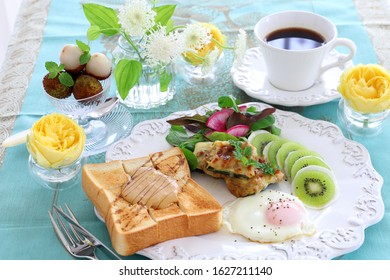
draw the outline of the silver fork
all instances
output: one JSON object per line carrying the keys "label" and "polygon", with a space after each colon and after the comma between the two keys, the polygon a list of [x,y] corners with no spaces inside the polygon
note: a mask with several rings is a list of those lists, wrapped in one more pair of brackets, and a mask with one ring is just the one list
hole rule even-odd
{"label": "silver fork", "polygon": [[[80,236],[69,222],[67,227],[59,214],[55,211],[58,223],[57,224],[53,216],[49,210],[49,216],[56,234],[67,251],[73,256],[77,258],[84,258],[94,260],[99,260],[95,252],[96,248],[85,236]],[[77,221],[72,212],[69,212],[72,218]]]}
{"label": "silver fork", "polygon": [[65,204],[66,210],[67,208],[68,213],[64,212],[61,208],[55,205],[53,205],[53,210],[58,214],[66,221],[71,225],[75,232],[79,233],[80,234],[84,237],[85,241],[93,245],[97,248],[101,249],[105,254],[105,255],[110,256],[116,259],[121,260],[121,257],[119,256],[101,241],[91,233],[83,227],[81,225],[77,220],[71,209]]}

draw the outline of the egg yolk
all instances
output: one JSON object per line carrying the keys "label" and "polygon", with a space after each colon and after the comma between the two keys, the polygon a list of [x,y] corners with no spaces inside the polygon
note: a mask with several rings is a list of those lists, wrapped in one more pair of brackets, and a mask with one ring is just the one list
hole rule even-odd
{"label": "egg yolk", "polygon": [[291,200],[286,201],[270,202],[270,203],[266,210],[266,218],[269,223],[273,225],[280,226],[285,226],[299,224],[304,212],[301,205],[298,204]]}

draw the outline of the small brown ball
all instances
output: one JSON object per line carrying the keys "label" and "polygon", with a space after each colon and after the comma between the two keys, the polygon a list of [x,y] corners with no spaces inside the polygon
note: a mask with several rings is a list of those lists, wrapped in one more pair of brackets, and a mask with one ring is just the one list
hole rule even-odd
{"label": "small brown ball", "polygon": [[100,82],[95,78],[89,75],[83,74],[76,79],[73,89],[73,94],[76,99],[83,99],[91,97],[98,94],[102,92],[103,88]]}

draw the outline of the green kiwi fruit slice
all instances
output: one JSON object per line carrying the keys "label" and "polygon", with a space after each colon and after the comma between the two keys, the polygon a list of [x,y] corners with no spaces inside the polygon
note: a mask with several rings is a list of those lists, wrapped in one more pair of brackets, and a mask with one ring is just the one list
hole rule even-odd
{"label": "green kiwi fruit slice", "polygon": [[313,208],[319,209],[323,208],[333,201],[336,196],[337,191],[336,188],[336,182],[334,174],[328,169],[323,167],[313,165],[303,168],[297,172],[292,183],[293,190],[293,194],[299,198],[306,206]]}
{"label": "green kiwi fruit slice", "polygon": [[285,172],[284,167],[285,161],[287,157],[290,152],[295,151],[301,149],[305,149],[305,147],[297,142],[290,141],[288,142],[283,144],[277,152],[276,157],[277,164],[282,171]]}
{"label": "green kiwi fruit slice", "polygon": [[301,149],[294,151],[290,152],[287,157],[285,161],[284,168],[285,174],[289,179],[291,176],[291,171],[292,167],[297,160],[305,156],[316,156],[321,158],[321,156],[317,153],[311,150],[304,148],[305,149]]}
{"label": "green kiwi fruit slice", "polygon": [[326,164],[322,158],[315,156],[306,156],[299,158],[293,165],[290,172],[290,179],[293,180],[297,172],[301,169],[311,165],[320,166],[326,168],[330,170],[329,166]]}
{"label": "green kiwi fruit slice", "polygon": [[263,151],[263,155],[264,153],[268,154],[265,156],[264,154],[264,156],[268,161],[274,168],[279,168],[277,163],[276,156],[277,153],[281,146],[286,143],[290,141],[288,140],[283,138],[279,138],[279,139],[273,141],[267,144]]}
{"label": "green kiwi fruit slice", "polygon": [[262,130],[254,132],[249,136],[248,141],[252,146],[256,147],[258,155],[261,156],[263,155],[263,150],[266,145],[271,141],[274,140],[279,139],[279,137],[266,131],[263,131]]}

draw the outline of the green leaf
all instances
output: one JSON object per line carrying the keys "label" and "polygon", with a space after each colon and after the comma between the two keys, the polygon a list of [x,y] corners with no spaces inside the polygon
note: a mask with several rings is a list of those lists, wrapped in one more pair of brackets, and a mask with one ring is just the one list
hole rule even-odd
{"label": "green leaf", "polygon": [[52,72],[48,74],[50,75],[48,77],[51,79],[53,79],[57,77],[58,73],[56,72]]}
{"label": "green leaf", "polygon": [[45,64],[45,67],[47,71],[51,73],[53,72],[57,72],[59,67],[57,63],[51,61],[47,61]]}
{"label": "green leaf", "polygon": [[83,53],[80,57],[79,59],[80,65],[83,65],[88,63],[91,57],[90,53],[89,52],[87,53]]}
{"label": "green leaf", "polygon": [[231,108],[236,112],[240,112],[239,107],[238,109],[239,102],[235,97],[231,96],[221,96],[223,97],[219,97],[218,102],[218,106],[222,108]]}
{"label": "green leaf", "polygon": [[252,156],[252,147],[248,146],[247,145],[244,149],[243,153],[245,157],[246,156],[248,158]]}
{"label": "green leaf", "polygon": [[156,13],[155,20],[156,24],[160,24],[159,23],[163,26],[167,26],[168,23],[174,13],[176,6],[177,5],[164,5],[157,7],[153,8],[153,9]]}
{"label": "green leaf", "polygon": [[281,132],[281,129],[275,126],[276,125],[271,125],[271,133],[275,135],[280,136]]}
{"label": "green leaf", "polygon": [[252,131],[259,130],[266,128],[274,124],[275,122],[275,117],[272,115],[271,115],[266,116],[266,117],[255,122],[251,125],[251,129]]}
{"label": "green leaf", "polygon": [[172,73],[168,73],[165,68],[161,74],[160,72],[160,78],[159,76],[160,82],[160,91],[163,92],[167,91],[169,85],[172,79],[173,75]]}
{"label": "green leaf", "polygon": [[251,106],[247,108],[246,111],[246,112],[255,114],[259,112],[257,111],[256,107],[252,106]]}
{"label": "green leaf", "polygon": [[166,140],[170,145],[175,146],[180,146],[183,142],[188,140],[189,137],[184,127],[179,126],[175,125],[172,125],[168,134],[166,137]]}
{"label": "green leaf", "polygon": [[119,62],[115,68],[114,74],[119,94],[123,100],[128,96],[129,92],[133,86],[137,84],[142,74],[142,65],[139,61],[122,59]]}
{"label": "green leaf", "polygon": [[217,141],[222,141],[235,140],[237,141],[238,139],[234,136],[230,134],[222,132],[213,132],[212,134],[208,135],[207,136],[208,139],[214,142]]}
{"label": "green leaf", "polygon": [[91,41],[98,39],[99,37],[102,33],[99,27],[95,25],[93,25],[89,27],[87,31],[87,38],[90,42]]}
{"label": "green leaf", "polygon": [[62,72],[59,76],[59,79],[60,83],[68,87],[72,87],[74,84],[74,82],[72,76],[70,74],[66,72]]}
{"label": "green leaf", "polygon": [[83,6],[83,10],[86,17],[92,26],[97,26],[104,35],[109,36],[113,36],[119,32],[120,25],[118,21],[117,13],[114,9],[97,4],[91,3],[84,3]]}
{"label": "green leaf", "polygon": [[171,145],[173,146],[184,147],[191,151],[195,150],[195,146],[197,143],[206,141],[206,140],[200,132],[190,136],[187,134],[187,130],[184,127],[180,126],[172,125],[168,134],[166,137],[166,141]]}
{"label": "green leaf", "polygon": [[196,169],[198,165],[198,161],[197,158],[194,153],[190,150],[184,147],[180,147],[180,148],[185,156],[191,170],[195,170]]}
{"label": "green leaf", "polygon": [[170,19],[167,23],[166,26],[167,33],[169,33],[173,30],[175,29],[175,28],[173,20]]}
{"label": "green leaf", "polygon": [[88,46],[89,45],[79,40],[76,40],[76,43],[77,45],[84,53],[89,52],[90,52],[90,47]]}

